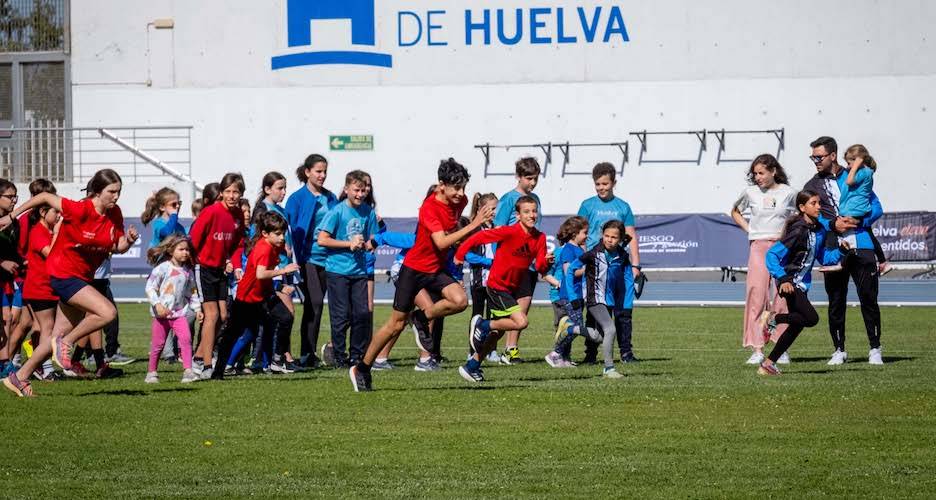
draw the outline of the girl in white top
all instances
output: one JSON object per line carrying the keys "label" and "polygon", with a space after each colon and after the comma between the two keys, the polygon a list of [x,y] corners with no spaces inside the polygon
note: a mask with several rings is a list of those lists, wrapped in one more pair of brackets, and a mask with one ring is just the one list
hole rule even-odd
{"label": "girl in white top", "polygon": [[[763,349],[768,340],[777,340],[784,330],[778,327],[771,339],[758,324],[759,315],[772,303],[771,310],[785,313],[785,301],[772,300],[776,290],[766,266],[766,252],[780,238],[786,220],[795,210],[796,191],[789,186],[786,172],[773,155],[763,154],[754,159],[747,174],[748,181],[751,185],[744,189],[732,207],[731,216],[738,226],[747,232],[750,244],[746,290],[746,301],[743,328],[743,347],[749,347],[754,351],[746,363],[759,365],[764,359]],[[779,362],[788,363],[790,358],[785,352]],[[745,211],[749,214],[749,220],[744,217]]]}
{"label": "girl in white top", "polygon": [[153,317],[151,344],[148,371],[145,379],[145,383],[159,383],[157,369],[160,354],[164,346],[169,330],[174,331],[180,345],[182,362],[184,370],[181,383],[190,383],[198,379],[192,370],[192,350],[191,333],[186,316],[191,311],[195,312],[197,321],[202,322],[201,300],[197,294],[191,243],[184,235],[173,235],[166,238],[157,246],[149,250],[148,257],[151,265],[160,262],[152,271],[147,281],[145,291],[151,305],[151,313]]}

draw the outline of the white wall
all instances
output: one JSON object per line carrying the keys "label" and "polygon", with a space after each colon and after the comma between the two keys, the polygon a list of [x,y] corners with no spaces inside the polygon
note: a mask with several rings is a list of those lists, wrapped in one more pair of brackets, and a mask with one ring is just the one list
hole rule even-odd
{"label": "white wall", "polygon": [[[631,130],[786,129],[787,149],[779,157],[799,187],[812,175],[808,143],[819,135],[834,135],[843,147],[855,142],[865,143],[881,165],[874,185],[888,211],[935,210],[932,133],[936,130],[936,4],[924,1],[726,2],[661,1],[655,2],[536,1],[534,6],[554,8],[543,33],[554,37],[555,8],[564,7],[567,33],[578,29],[576,6],[590,13],[600,5],[604,17],[617,5],[627,26],[630,42],[558,44],[477,45],[464,44],[464,11],[470,8],[478,21],[484,8],[530,7],[534,2],[470,2],[406,0],[377,3],[377,46],[373,50],[393,54],[393,68],[318,66],[270,70],[270,57],[303,50],[286,48],[286,2],[105,0],[72,4],[73,117],[76,126],[193,124],[193,171],[200,182],[216,181],[226,170],[242,171],[246,175],[252,199],[262,173],[275,168],[289,174],[308,153],[321,152],[331,160],[329,187],[338,188],[345,171],[362,167],[374,176],[380,211],[384,216],[412,216],[440,158],[452,156],[468,166],[474,176],[469,189],[502,192],[512,188],[511,177],[482,177],[483,157],[473,146],[481,143],[598,142],[625,140]],[[630,136],[631,158],[618,189],[638,213],[724,212],[744,185],[745,164],[715,164],[717,142],[710,136],[702,166],[678,164],[637,165],[638,141]],[[558,176],[562,155],[554,148],[550,171],[538,189],[547,214],[570,213],[592,192],[589,176]],[[444,26],[439,33],[449,46],[398,47],[397,11],[446,10],[434,18]],[[351,48],[346,21],[312,22],[314,50]],[[761,151],[776,153],[776,141],[768,137],[730,136],[726,156],[750,157]],[[693,138],[650,139],[647,158],[695,156]],[[328,152],[328,134],[374,134],[374,152]],[[620,163],[620,152],[612,149],[572,150],[572,169],[587,170],[599,159]],[[499,150],[493,155],[494,169],[509,172],[518,156],[539,151]],[[175,30],[146,30],[146,24],[158,18],[174,18]]]}

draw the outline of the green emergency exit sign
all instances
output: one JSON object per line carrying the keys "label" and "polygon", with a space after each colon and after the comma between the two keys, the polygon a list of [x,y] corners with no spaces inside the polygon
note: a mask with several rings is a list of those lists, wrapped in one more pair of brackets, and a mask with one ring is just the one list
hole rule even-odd
{"label": "green emergency exit sign", "polygon": [[373,135],[329,135],[329,145],[331,151],[373,151]]}

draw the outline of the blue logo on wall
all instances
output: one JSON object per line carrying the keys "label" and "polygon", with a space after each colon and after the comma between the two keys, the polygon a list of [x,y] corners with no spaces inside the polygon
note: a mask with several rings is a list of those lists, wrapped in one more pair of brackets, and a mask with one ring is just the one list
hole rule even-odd
{"label": "blue logo on wall", "polygon": [[[357,46],[375,46],[375,15],[374,0],[287,0],[287,13],[288,47],[312,47],[314,35],[311,22],[315,20],[326,20],[347,19],[351,21],[351,44]],[[392,67],[392,55],[367,51],[313,51],[276,56],[271,59],[272,70],[309,65],[338,64]]]}

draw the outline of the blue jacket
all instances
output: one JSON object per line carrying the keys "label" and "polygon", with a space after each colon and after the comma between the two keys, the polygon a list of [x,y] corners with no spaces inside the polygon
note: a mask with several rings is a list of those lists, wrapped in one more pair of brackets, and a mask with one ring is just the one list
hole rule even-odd
{"label": "blue jacket", "polygon": [[823,265],[835,264],[841,260],[843,254],[837,249],[826,249],[824,245],[826,230],[822,223],[811,224],[800,218],[789,225],[780,240],[771,247],[766,256],[766,266],[771,276],[777,280],[778,286],[783,283],[791,283],[805,292],[809,290],[811,285],[811,273],[814,261],[818,261]]}
{"label": "blue jacket", "polygon": [[168,220],[164,221],[160,218],[153,219],[153,234],[150,242],[149,249],[159,245],[164,239],[174,234],[184,235],[187,234],[185,227],[180,224],[178,213],[174,213],[169,216]]}
{"label": "blue jacket", "polygon": [[320,199],[323,195],[328,199],[325,205],[330,208],[333,204],[334,195],[329,192],[325,192],[320,196],[313,193],[304,185],[289,197],[286,204],[286,213],[292,237],[296,259],[299,264],[304,264],[308,261],[316,241],[314,231],[317,224],[322,218],[319,212],[322,204]]}
{"label": "blue jacket", "polygon": [[600,242],[573,261],[566,272],[568,276],[573,275],[575,270],[585,267],[583,290],[586,306],[604,305],[612,308],[616,311],[633,308],[634,294],[634,278],[628,254],[621,245],[611,251],[607,251]]}

